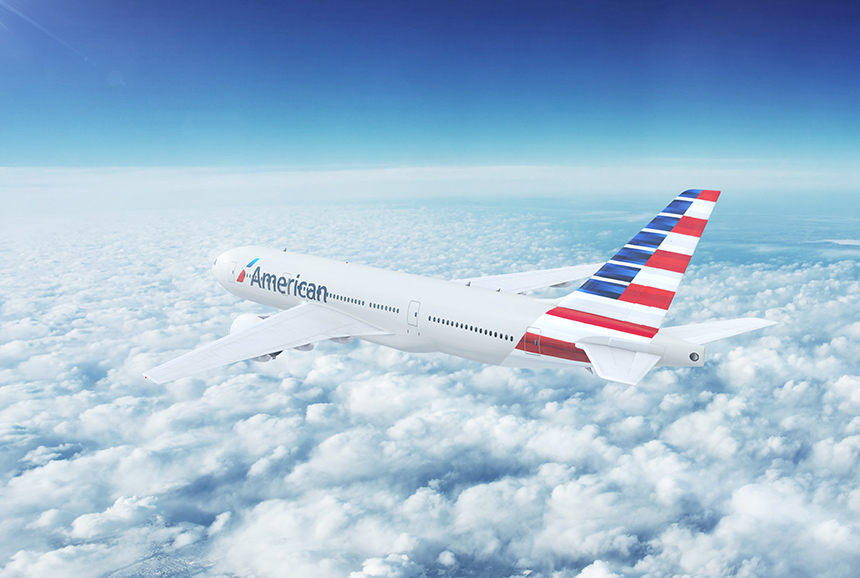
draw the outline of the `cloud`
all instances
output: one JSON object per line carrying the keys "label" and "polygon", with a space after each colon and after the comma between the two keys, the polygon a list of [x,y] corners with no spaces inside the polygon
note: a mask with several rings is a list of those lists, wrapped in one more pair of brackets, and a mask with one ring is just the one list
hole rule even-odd
{"label": "cloud", "polygon": [[860,240],[848,239],[826,239],[821,242],[833,243],[838,245],[853,246],[860,246]]}
{"label": "cloud", "polygon": [[128,498],[123,496],[117,499],[115,503],[103,512],[84,514],[78,517],[72,522],[70,536],[74,538],[90,539],[117,532],[124,528],[138,525],[149,517],[156,507],[154,503],[155,499],[151,497],[139,498],[135,496]]}
{"label": "cloud", "polygon": [[129,576],[136,575],[279,576],[289,567],[293,576],[437,576],[851,575],[859,560],[860,470],[860,393],[860,275],[856,259],[792,243],[793,225],[770,235],[766,260],[748,261],[748,252],[717,259],[706,248],[731,232],[729,218],[709,229],[666,322],[672,324],[756,314],[781,322],[768,330],[708,346],[704,369],[656,369],[636,388],[605,382],[583,371],[527,371],[485,366],[439,354],[411,355],[363,343],[324,343],[312,352],[288,352],[269,364],[243,363],[160,387],[141,380],[141,371],[227,332],[233,315],[266,310],[218,290],[208,268],[220,250],[252,242],[446,278],[597,260],[621,242],[640,208],[589,213],[498,202],[490,205],[379,206],[371,204],[165,211],[32,220],[12,228],[0,247],[7,268],[0,280],[0,467],[0,576]]}

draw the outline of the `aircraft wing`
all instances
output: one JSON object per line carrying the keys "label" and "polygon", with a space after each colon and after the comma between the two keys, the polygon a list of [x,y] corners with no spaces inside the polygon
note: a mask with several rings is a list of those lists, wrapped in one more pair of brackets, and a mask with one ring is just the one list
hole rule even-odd
{"label": "aircraft wing", "polygon": [[342,337],[376,335],[385,335],[387,332],[348,315],[310,302],[307,302],[271,316],[243,330],[228,335],[165,363],[144,373],[144,377],[159,384],[232,363],[291,348],[328,339]]}
{"label": "aircraft wing", "polygon": [[700,345],[778,324],[776,322],[758,318],[739,318],[735,319],[724,320],[664,328],[660,329],[660,333]]}
{"label": "aircraft wing", "polygon": [[547,288],[553,286],[565,286],[572,281],[589,277],[603,265],[603,263],[572,266],[559,268],[489,276],[452,280],[456,283],[513,293],[521,293],[533,290]]}

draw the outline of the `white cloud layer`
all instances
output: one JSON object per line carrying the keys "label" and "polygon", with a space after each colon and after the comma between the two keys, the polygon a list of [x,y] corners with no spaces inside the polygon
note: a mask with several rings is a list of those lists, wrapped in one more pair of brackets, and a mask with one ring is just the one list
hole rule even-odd
{"label": "white cloud layer", "polygon": [[729,238],[743,246],[729,216],[709,230],[670,315],[670,324],[744,315],[767,316],[781,325],[710,347],[705,369],[655,370],[637,387],[609,384],[584,372],[509,370],[438,355],[414,356],[366,344],[323,344],[311,353],[291,352],[268,364],[240,364],[160,387],[143,381],[140,372],[226,332],[233,315],[263,308],[238,301],[215,284],[208,267],[220,250],[247,243],[270,245],[448,278],[599,260],[638,229],[639,213],[582,213],[509,205],[459,207],[443,204],[416,209],[363,205],[143,213],[9,222],[0,249],[6,268],[0,288],[0,576],[338,576],[349,577],[476,576],[853,576],[860,561],[860,278],[855,247],[804,243],[794,226],[774,227],[767,237],[729,256],[707,246]]}

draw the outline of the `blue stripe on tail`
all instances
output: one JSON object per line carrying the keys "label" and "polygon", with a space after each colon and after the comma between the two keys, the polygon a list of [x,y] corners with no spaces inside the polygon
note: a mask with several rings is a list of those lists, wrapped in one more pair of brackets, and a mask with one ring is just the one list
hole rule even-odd
{"label": "blue stripe on tail", "polygon": [[609,298],[612,299],[617,299],[623,293],[627,286],[605,281],[593,279],[588,280],[580,287],[576,290],[578,291]]}
{"label": "blue stripe on tail", "polygon": [[641,265],[644,265],[652,255],[653,253],[644,250],[625,247],[618,251],[618,253],[611,260]]}
{"label": "blue stripe on tail", "polygon": [[678,222],[679,218],[667,216],[659,216],[659,215],[653,219],[645,228],[650,229],[666,231],[671,231]]}
{"label": "blue stripe on tail", "polygon": [[691,201],[681,200],[676,199],[669,204],[663,211],[665,213],[669,213],[683,215],[692,203]]}
{"label": "blue stripe on tail", "polygon": [[606,263],[593,275],[596,277],[601,277],[629,283],[636,275],[640,270],[640,268],[610,263]]}
{"label": "blue stripe on tail", "polygon": [[656,248],[662,243],[665,238],[665,235],[661,234],[646,232],[640,232],[627,244],[633,245],[637,245]]}

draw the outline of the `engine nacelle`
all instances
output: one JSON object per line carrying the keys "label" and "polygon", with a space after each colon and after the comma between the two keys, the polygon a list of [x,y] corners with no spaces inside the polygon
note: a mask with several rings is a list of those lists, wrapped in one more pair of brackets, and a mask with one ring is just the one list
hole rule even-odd
{"label": "engine nacelle", "polygon": [[234,319],[231,325],[229,332],[232,334],[249,328],[264,320],[268,316],[262,316],[254,314],[241,314]]}
{"label": "engine nacelle", "polygon": [[[241,314],[235,318],[230,327],[230,334],[245,330],[253,326],[267,318],[269,316],[262,316],[254,314]],[[271,361],[282,352],[278,351],[251,358],[252,361],[263,362]]]}

